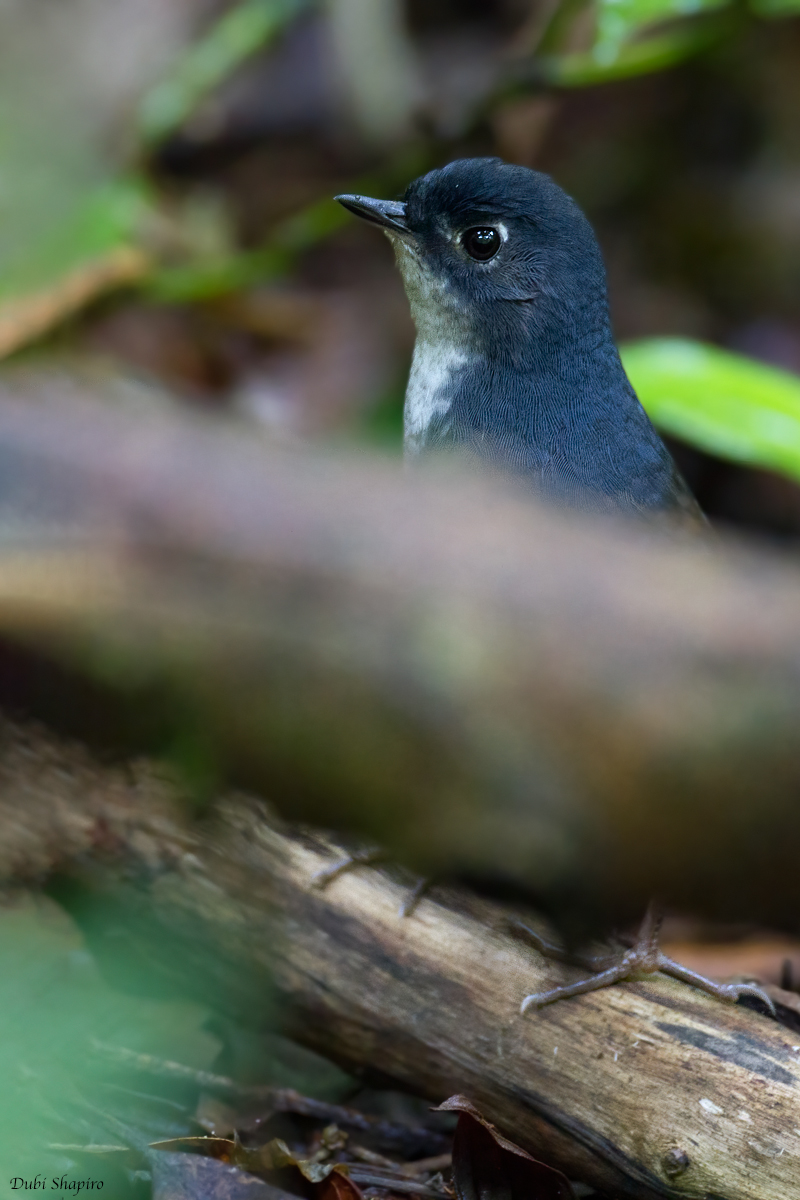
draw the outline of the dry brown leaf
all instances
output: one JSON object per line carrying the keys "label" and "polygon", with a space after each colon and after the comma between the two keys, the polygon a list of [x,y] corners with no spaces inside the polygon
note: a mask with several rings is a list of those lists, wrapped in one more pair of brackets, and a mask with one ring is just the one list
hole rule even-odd
{"label": "dry brown leaf", "polygon": [[562,1173],[534,1158],[520,1147],[504,1137],[475,1107],[466,1097],[455,1094],[434,1110],[458,1112],[459,1116],[453,1147],[453,1179],[457,1200],[574,1200],[572,1188]]}
{"label": "dry brown leaf", "polygon": [[144,251],[132,246],[120,246],[98,259],[81,265],[47,289],[0,304],[0,358],[4,358],[39,338],[101,297],[113,291],[141,282],[152,270],[152,260]]}

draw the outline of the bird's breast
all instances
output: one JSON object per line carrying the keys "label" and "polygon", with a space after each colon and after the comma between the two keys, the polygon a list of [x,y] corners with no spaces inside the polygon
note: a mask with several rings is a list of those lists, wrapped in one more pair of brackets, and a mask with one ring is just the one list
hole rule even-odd
{"label": "bird's breast", "polygon": [[414,455],[423,449],[433,426],[436,426],[437,436],[446,435],[448,423],[447,419],[457,390],[459,378],[470,365],[472,355],[465,349],[452,344],[418,340],[415,347],[406,394],[404,412],[404,439],[406,451]]}

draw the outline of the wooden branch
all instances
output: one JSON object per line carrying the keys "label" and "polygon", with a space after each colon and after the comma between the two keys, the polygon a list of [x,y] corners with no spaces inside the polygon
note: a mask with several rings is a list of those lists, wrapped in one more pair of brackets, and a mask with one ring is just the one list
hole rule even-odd
{"label": "wooden branch", "polygon": [[264,1023],[277,987],[286,1024],[295,1036],[355,1070],[377,1070],[437,1102],[453,1092],[467,1093],[505,1133],[571,1174],[622,1196],[723,1196],[728,1200],[797,1200],[800,1194],[797,1094],[800,1078],[800,1036],[745,1008],[725,1005],[664,977],[626,984],[521,1017],[518,1005],[525,992],[564,982],[571,969],[546,960],[506,933],[507,911],[459,892],[436,889],[409,920],[396,915],[406,885],[373,868],[361,868],[320,891],[310,886],[311,875],[341,852],[327,837],[280,828],[260,801],[230,795],[201,824],[188,821],[172,788],[146,765],[112,769],[45,735],[5,725],[0,744],[0,881],[54,875],[72,878],[71,898],[101,955],[106,920],[124,957],[147,955],[148,970],[252,1023]]}
{"label": "wooden branch", "polygon": [[146,683],[159,688],[171,715],[189,711],[205,746],[216,747],[222,769],[269,795],[290,816],[367,834],[422,872],[497,877],[545,897],[552,910],[604,921],[636,919],[653,893],[698,913],[798,929],[797,848],[800,838],[800,572],[795,563],[758,549],[559,513],[501,486],[451,475],[410,477],[384,461],[280,454],[236,428],[73,401],[4,397],[0,410],[3,522],[0,531],[0,629],[127,694]]}

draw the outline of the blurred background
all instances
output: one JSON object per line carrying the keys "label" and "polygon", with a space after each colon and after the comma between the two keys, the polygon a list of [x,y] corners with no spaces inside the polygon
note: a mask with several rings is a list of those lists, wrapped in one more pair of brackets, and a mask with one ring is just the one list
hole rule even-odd
{"label": "blurred background", "polygon": [[549,172],[580,202],[597,229],[607,259],[614,324],[641,400],[667,435],[700,501],[713,517],[784,539],[800,533],[800,239],[800,3],[790,0],[257,0],[4,0],[0,13],[0,368],[34,389],[42,372],[91,377],[99,388],[225,410],[280,440],[372,441],[399,450],[402,397],[414,333],[387,241],[332,203],[340,190],[396,197],[416,175],[461,155],[496,155]]}
{"label": "blurred background", "polygon": [[[0,0],[0,379],[20,393],[92,391],[111,404],[224,412],[258,435],[289,444],[373,445],[400,454],[403,394],[414,335],[388,240],[332,202],[342,190],[395,198],[419,174],[460,156],[495,155],[548,172],[582,205],[598,232],[607,263],[614,324],[632,380],[711,518],[788,544],[800,536],[800,0]],[[79,1144],[131,1142],[133,1123],[142,1142],[196,1128],[181,1095],[141,1096],[143,1116],[131,1117],[132,1083],[99,1067],[78,1120],[63,1116],[90,1036],[207,1069],[241,1070],[339,1100],[356,1087],[328,1064],[297,1062],[275,1041],[243,1042],[240,1030],[222,1028],[202,1005],[160,998],[126,1002],[100,975],[75,926],[50,899],[19,901],[0,923],[3,1008],[9,1033],[0,1050],[5,1080],[26,1081],[27,1108],[12,1098],[3,1115],[3,1167],[41,1169],[41,1131],[54,1149],[46,1170],[87,1171]],[[800,961],[796,944],[763,942],[746,958],[683,960],[721,974],[748,968],[791,987]],[[114,1167],[115,1195],[150,1196],[150,1178],[136,1157]],[[46,676],[55,707],[75,704],[70,685],[58,693]]]}

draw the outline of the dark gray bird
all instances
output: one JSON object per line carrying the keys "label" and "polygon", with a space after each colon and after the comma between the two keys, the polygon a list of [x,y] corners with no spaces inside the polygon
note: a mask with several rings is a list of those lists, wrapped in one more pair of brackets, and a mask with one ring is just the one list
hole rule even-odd
{"label": "dark gray bird", "polygon": [[[347,209],[385,229],[393,244],[418,332],[404,411],[406,453],[412,455],[457,448],[523,478],[545,497],[583,509],[648,514],[664,513],[703,523],[702,512],[641,405],[622,367],[610,325],[604,264],[593,230],[576,204],[547,175],[493,158],[458,160],[413,182],[400,203],[348,194],[336,197]],[[526,997],[521,1008],[537,1007],[619,981],[636,972],[663,971],[727,1000],[756,995],[769,1009],[773,1003],[762,989],[750,984],[720,985],[680,966],[658,950],[659,916],[651,907],[634,945],[620,956],[584,962],[596,974],[567,987]],[[320,884],[355,864],[352,856],[320,874]],[[562,952],[528,931],[542,953],[558,956]]]}
{"label": "dark gray bird", "polygon": [[393,244],[418,332],[405,402],[405,447],[408,455],[458,448],[522,477],[547,498],[585,509],[649,513],[663,511],[702,521],[700,509],[642,407],[624,371],[610,328],[604,262],[591,226],[574,201],[545,174],[493,158],[457,160],[412,182],[401,202],[376,200],[359,195],[339,195],[337,200],[354,213],[383,227]]}

